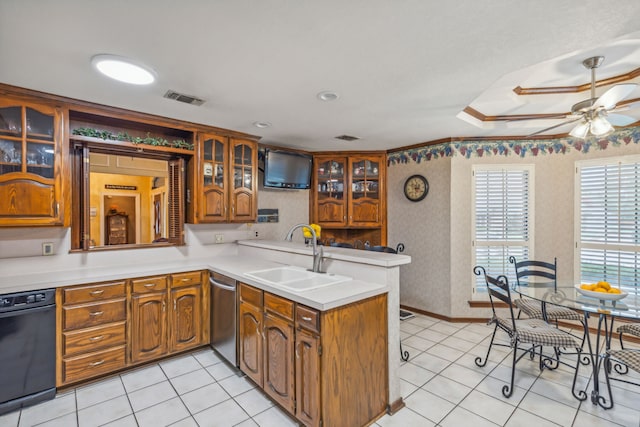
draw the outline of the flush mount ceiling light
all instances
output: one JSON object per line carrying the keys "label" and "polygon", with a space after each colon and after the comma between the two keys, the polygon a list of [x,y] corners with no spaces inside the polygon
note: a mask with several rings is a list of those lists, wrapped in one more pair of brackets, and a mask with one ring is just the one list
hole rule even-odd
{"label": "flush mount ceiling light", "polygon": [[257,121],[253,122],[253,124],[255,127],[260,128],[262,129],[271,127],[273,125],[269,122],[263,121]]}
{"label": "flush mount ceiling light", "polygon": [[317,94],[317,98],[323,101],[332,101],[336,100],[340,97],[337,93],[330,91],[322,91]]}
{"label": "flush mount ceiling light", "polygon": [[156,76],[154,71],[146,67],[136,63],[130,59],[119,56],[107,54],[100,54],[92,57],[91,62],[95,68],[103,74],[113,79],[130,84],[145,85],[153,83]]}

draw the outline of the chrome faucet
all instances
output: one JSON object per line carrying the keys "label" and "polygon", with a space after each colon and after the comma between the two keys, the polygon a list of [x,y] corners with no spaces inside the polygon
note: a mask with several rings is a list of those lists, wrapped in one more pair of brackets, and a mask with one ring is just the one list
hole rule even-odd
{"label": "chrome faucet", "polygon": [[306,228],[311,231],[312,236],[313,258],[313,264],[312,271],[314,272],[321,273],[322,264],[323,256],[323,251],[322,247],[317,245],[317,238],[316,234],[314,230],[310,225],[301,223],[293,226],[288,232],[285,238],[285,241],[292,241],[293,233],[296,229],[301,228]]}

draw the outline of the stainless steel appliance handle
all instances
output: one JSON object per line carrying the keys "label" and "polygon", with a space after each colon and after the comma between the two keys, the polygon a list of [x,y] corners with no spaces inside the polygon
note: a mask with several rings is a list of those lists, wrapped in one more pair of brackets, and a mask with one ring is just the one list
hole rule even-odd
{"label": "stainless steel appliance handle", "polygon": [[212,285],[219,288],[235,292],[236,290],[236,286],[229,286],[218,282],[210,278],[209,280]]}

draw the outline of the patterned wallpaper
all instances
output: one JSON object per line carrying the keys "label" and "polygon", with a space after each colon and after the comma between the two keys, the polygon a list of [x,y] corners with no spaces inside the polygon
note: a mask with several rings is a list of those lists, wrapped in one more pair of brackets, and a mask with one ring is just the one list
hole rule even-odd
{"label": "patterned wallpaper", "polygon": [[[640,127],[621,131],[604,140],[576,140],[572,138],[546,141],[498,141],[494,144],[486,142],[464,141],[421,148],[390,154],[388,158],[388,239],[391,246],[402,240],[408,254],[412,256],[412,264],[401,267],[401,304],[452,317],[486,317],[490,312],[480,309],[471,309],[468,304],[472,297],[473,265],[471,245],[471,172],[473,164],[533,164],[535,168],[535,243],[534,256],[539,259],[558,259],[559,280],[574,280],[574,176],[575,161],[640,153]],[[412,203],[403,198],[402,186],[406,178],[415,173],[422,173],[430,182],[430,193],[422,202]]]}

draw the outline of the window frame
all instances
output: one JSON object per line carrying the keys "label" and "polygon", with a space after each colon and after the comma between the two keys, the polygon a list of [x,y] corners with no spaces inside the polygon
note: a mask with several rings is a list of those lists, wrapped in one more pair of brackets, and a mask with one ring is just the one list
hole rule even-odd
{"label": "window frame", "polygon": [[[186,192],[186,186],[187,180],[185,174],[187,162],[191,156],[168,152],[109,144],[76,140],[72,139],[70,153],[71,161],[72,187],[71,252],[90,252],[168,246],[180,246],[185,245],[184,233]],[[167,213],[168,231],[167,242],[117,245],[90,247],[90,208],[89,203],[90,181],[90,166],[89,157],[91,152],[135,157],[167,161],[169,172],[168,181],[169,185]]]}
{"label": "window frame", "polygon": [[[528,236],[527,245],[516,245],[514,241],[502,240],[511,243],[503,246],[528,246],[528,259],[534,259],[535,241],[535,164],[475,164],[472,166],[471,199],[471,258],[473,266],[477,265],[477,248],[481,246],[489,246],[491,245],[478,244],[476,227],[477,211],[476,199],[477,189],[477,172],[484,171],[519,171],[528,173],[528,187],[527,194],[528,198],[527,219],[527,232]],[[488,301],[488,296],[484,282],[473,273],[470,267],[472,295],[472,300]],[[508,277],[509,281],[515,280],[515,274],[513,268],[508,261],[508,256],[503,261],[503,271],[488,271],[488,273],[497,275],[504,274]]]}
{"label": "window frame", "polygon": [[[631,154],[629,155],[575,161],[574,204],[574,230],[575,240],[574,263],[574,283],[582,283],[583,275],[581,265],[582,253],[583,249],[619,251],[622,252],[636,252],[636,258],[640,258],[640,239],[636,245],[631,245],[618,242],[604,242],[600,243],[590,242],[583,242],[582,237],[582,186],[581,173],[584,168],[593,167],[605,167],[613,165],[622,165],[637,164],[640,169],[640,154]],[[637,278],[635,285],[622,286],[624,290],[638,294],[640,287],[640,278]],[[640,200],[640,174],[637,179],[637,187],[636,193],[639,198],[635,200]],[[636,216],[635,229],[640,228],[640,220]],[[617,279],[612,285],[615,286],[620,282],[620,274],[618,270]],[[640,207],[635,210],[640,214]],[[621,221],[617,221],[619,226]],[[618,201],[620,193],[618,192]]]}

